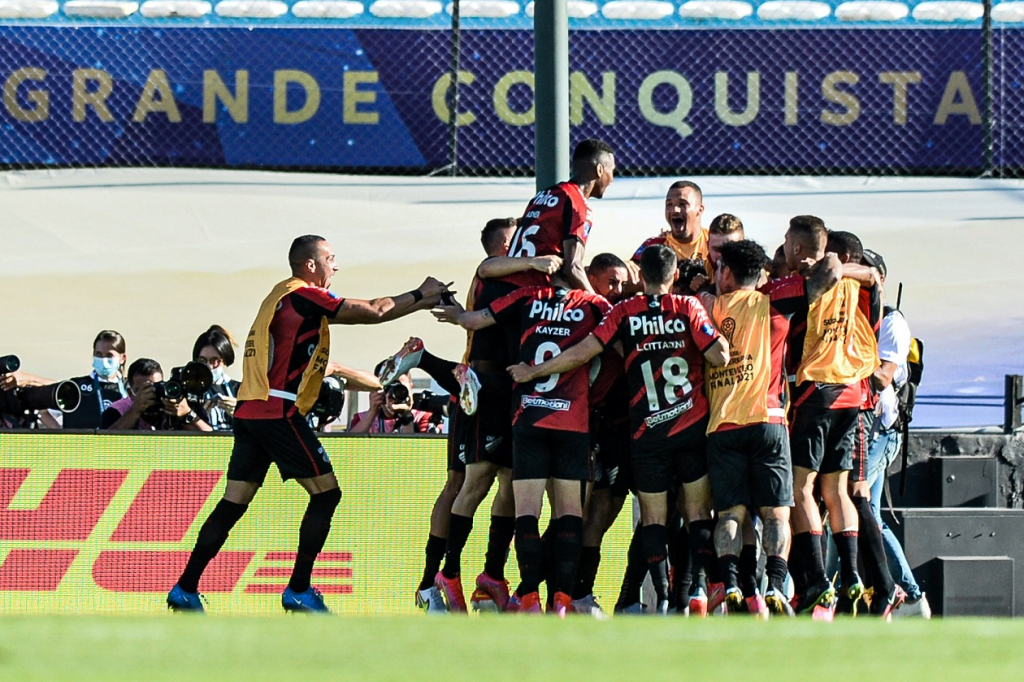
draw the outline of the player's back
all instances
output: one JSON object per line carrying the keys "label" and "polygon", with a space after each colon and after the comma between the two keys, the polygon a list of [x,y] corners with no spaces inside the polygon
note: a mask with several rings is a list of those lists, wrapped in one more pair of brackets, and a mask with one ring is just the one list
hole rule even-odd
{"label": "player's back", "polygon": [[[569,181],[557,184],[538,193],[530,202],[510,244],[508,256],[516,257],[563,256],[563,242],[568,239],[575,239],[585,245],[591,229],[590,209],[577,184]],[[549,276],[535,270],[529,270],[501,278],[518,286],[543,286],[549,283]]]}
{"label": "player's back", "polygon": [[[501,324],[517,324],[519,329],[519,360],[534,366],[556,356],[586,338],[594,329],[611,307],[604,298],[583,291],[549,287],[528,287],[516,291],[493,304],[490,309]],[[563,374],[556,374],[517,386],[515,394],[515,423],[569,431],[586,432],[588,428],[590,368],[586,365]]]}
{"label": "player's back", "polygon": [[703,353],[718,337],[704,308],[695,297],[671,295],[637,295],[619,303],[595,334],[607,346],[618,341],[622,343],[630,395],[630,416],[635,439],[653,434],[672,435],[680,432],[707,414],[707,402],[703,392]]}

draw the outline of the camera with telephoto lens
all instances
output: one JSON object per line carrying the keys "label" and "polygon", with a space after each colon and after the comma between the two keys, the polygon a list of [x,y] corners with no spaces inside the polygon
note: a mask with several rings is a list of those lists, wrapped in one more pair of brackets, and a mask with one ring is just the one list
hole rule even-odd
{"label": "camera with telephoto lens", "polygon": [[342,413],[345,402],[345,391],[346,383],[343,378],[335,376],[328,376],[323,379],[317,399],[307,416],[307,420],[313,429],[320,429],[337,419]]}
{"label": "camera with telephoto lens", "polygon": [[435,394],[427,389],[413,395],[412,409],[430,413],[436,416],[443,417],[446,409],[451,400],[451,396],[444,394]]}
{"label": "camera with telephoto lens", "polygon": [[[205,363],[193,361],[182,367],[172,368],[170,379],[152,384],[159,402],[165,399],[176,401],[188,397],[198,400],[209,390],[213,382],[213,377],[210,369]],[[163,411],[162,403],[158,402],[143,414],[147,421],[152,422],[159,419]]]}
{"label": "camera with telephoto lens", "polygon": [[410,394],[409,390],[405,385],[398,382],[395,382],[386,387],[384,390],[386,398],[390,401],[397,404],[407,404],[410,400]]}
{"label": "camera with telephoto lens", "polygon": [[[63,381],[51,385],[35,387],[20,387],[9,390],[0,391],[0,412],[23,418],[26,414],[41,410],[59,410],[64,413],[74,412],[81,402],[81,391],[74,382]],[[14,372],[21,368],[20,359],[14,355],[0,356],[0,375]]]}

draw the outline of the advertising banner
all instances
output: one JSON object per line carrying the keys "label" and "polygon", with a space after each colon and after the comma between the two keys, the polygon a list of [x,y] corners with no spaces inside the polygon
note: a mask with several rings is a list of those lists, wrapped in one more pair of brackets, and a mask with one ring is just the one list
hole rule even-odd
{"label": "advertising banner", "polygon": [[[220,499],[232,438],[220,436],[136,436],[0,433],[0,613],[161,613],[165,598],[187,561],[202,522]],[[445,439],[409,437],[326,437],[322,441],[336,468],[344,495],[325,548],[314,570],[313,581],[333,611],[343,614],[397,614],[414,612],[414,595],[420,579],[432,505],[445,480]],[[272,467],[266,483],[199,584],[211,614],[281,614],[280,596],[290,576],[307,496],[294,481],[284,485]],[[608,536],[596,592],[613,602],[621,581],[630,534],[628,507]],[[490,499],[483,503],[463,559],[469,598],[472,581],[483,566]],[[514,586],[517,579],[514,552],[510,553],[508,577]]]}
{"label": "advertising banner", "polygon": [[[463,30],[460,74],[451,76],[450,32],[442,30],[292,28],[14,27],[0,27],[0,77],[3,83],[0,134],[0,164],[8,166],[55,165],[182,165],[409,171],[443,166],[453,160],[449,122],[456,121],[458,166],[492,172],[533,167],[533,33],[522,29]],[[867,170],[974,173],[983,167],[985,140],[981,31],[970,29],[715,29],[697,30],[577,30],[571,34],[570,115],[574,138],[600,136],[616,148],[619,167],[639,172],[684,168],[691,172],[817,172]],[[1024,147],[1013,121],[1024,109],[1024,90],[1000,86],[993,95],[994,156],[998,165],[1024,165]],[[994,62],[997,83],[1013,81],[1021,70],[1020,30],[1001,30]]]}

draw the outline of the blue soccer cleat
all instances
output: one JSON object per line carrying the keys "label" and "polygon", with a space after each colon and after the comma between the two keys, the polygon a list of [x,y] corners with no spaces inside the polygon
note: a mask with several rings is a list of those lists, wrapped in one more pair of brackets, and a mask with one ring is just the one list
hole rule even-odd
{"label": "blue soccer cleat", "polygon": [[201,614],[205,612],[202,595],[198,592],[188,592],[181,588],[177,583],[168,594],[166,601],[169,609],[176,612],[192,612]]}
{"label": "blue soccer cleat", "polygon": [[329,610],[324,603],[322,595],[319,591],[312,587],[303,592],[296,592],[289,587],[282,593],[282,605],[285,611],[290,612],[331,614]]}

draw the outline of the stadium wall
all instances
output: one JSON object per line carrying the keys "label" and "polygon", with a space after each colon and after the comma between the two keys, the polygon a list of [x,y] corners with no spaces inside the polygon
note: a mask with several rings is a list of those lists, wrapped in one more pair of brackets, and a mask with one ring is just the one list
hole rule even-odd
{"label": "stadium wall", "polygon": [[[0,167],[105,166],[189,166],[405,172],[424,172],[455,164],[459,173],[530,174],[533,163],[533,32],[521,29],[463,30],[457,106],[453,98],[450,31],[439,29],[224,28],[66,25],[62,26],[0,26],[0,79],[3,83],[0,135]],[[1024,108],[1024,89],[1011,85],[1024,67],[1024,30],[1002,28],[994,53],[992,102],[988,102],[981,31],[974,28],[900,28],[577,30],[571,34],[571,117],[574,138],[600,136],[616,148],[619,170],[627,174],[690,173],[862,173],[979,175],[990,163],[1003,172],[1024,168],[1024,136],[1016,122]]]}
{"label": "stadium wall", "polygon": [[[165,608],[164,599],[186,562],[201,524],[221,495],[232,438],[220,436],[53,434],[0,432],[0,572],[0,613],[108,613],[159,612]],[[445,480],[446,440],[438,437],[327,437],[322,440],[335,465],[344,496],[327,544],[313,575],[313,584],[323,592],[329,608],[341,614],[397,614],[414,612],[413,597],[421,573],[430,509]],[[209,600],[211,614],[279,614],[279,598],[290,573],[306,496],[297,484],[283,484],[272,469],[260,493],[199,585]],[[631,530],[627,512],[610,531],[596,591],[611,600],[618,591]],[[465,552],[467,574],[482,569],[487,524],[481,520]],[[508,577],[514,584],[518,577],[512,557]],[[477,519],[486,519],[487,501]]]}

